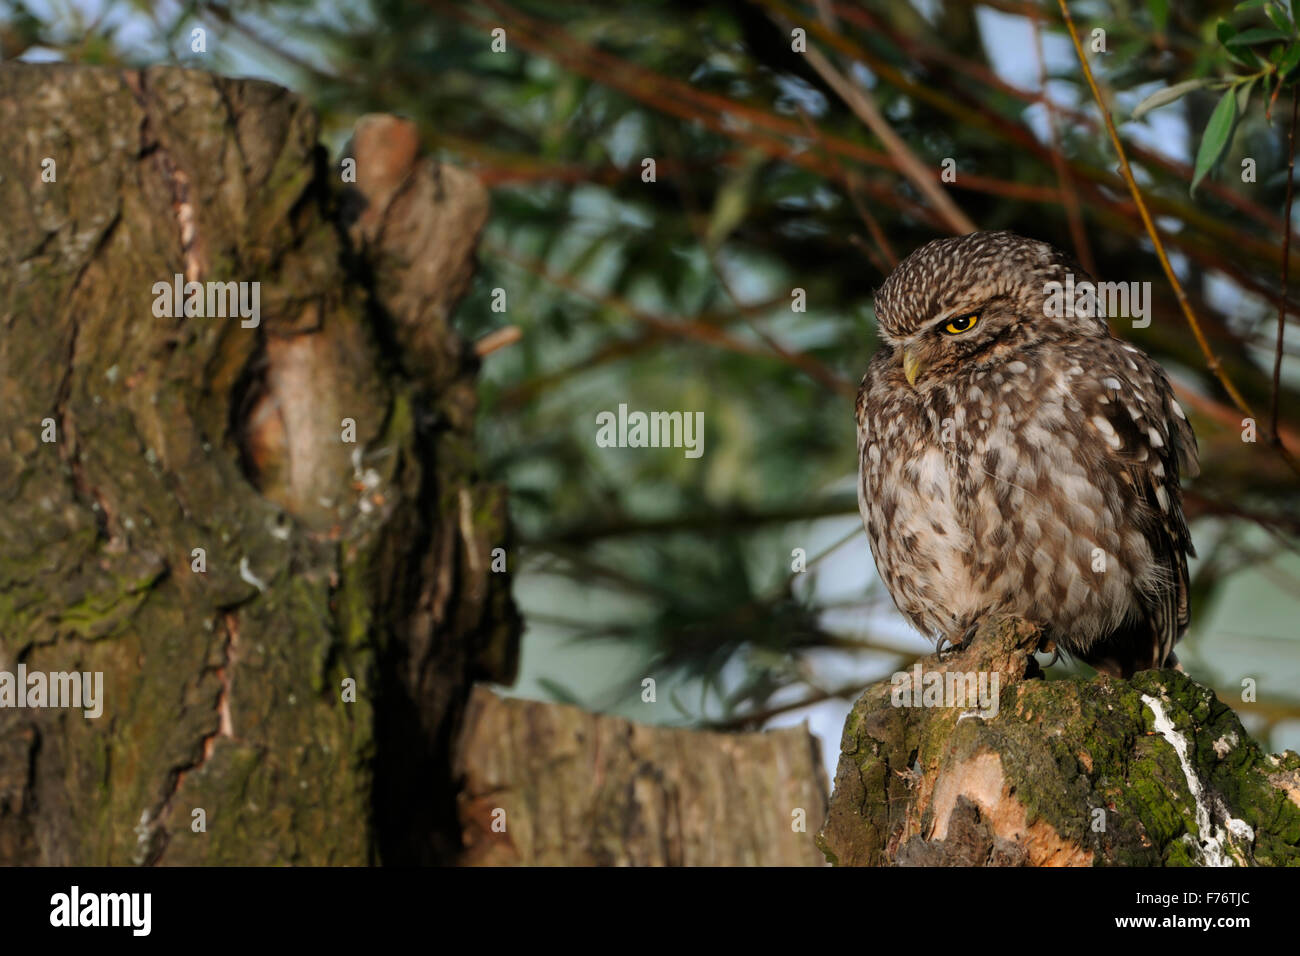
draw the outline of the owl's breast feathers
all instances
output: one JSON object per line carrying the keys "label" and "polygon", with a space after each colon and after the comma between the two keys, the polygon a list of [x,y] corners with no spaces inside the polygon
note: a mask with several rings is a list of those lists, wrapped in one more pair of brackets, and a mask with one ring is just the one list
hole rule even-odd
{"label": "owl's breast feathers", "polygon": [[884,346],[871,362],[858,397],[859,503],[878,568],[896,604],[924,633],[954,638],[987,612],[1016,613],[1043,624],[1060,647],[1114,674],[1163,665],[1188,623],[1188,556],[1194,552],[1182,511],[1179,473],[1197,474],[1195,437],[1161,369],[1141,351],[1110,337],[1089,337],[1074,343],[1042,343],[909,388],[893,350]]}

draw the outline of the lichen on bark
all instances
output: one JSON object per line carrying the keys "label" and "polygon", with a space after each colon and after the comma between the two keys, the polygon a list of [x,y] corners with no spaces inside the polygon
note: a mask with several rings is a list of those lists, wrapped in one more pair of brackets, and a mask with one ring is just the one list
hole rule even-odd
{"label": "lichen on bark", "polygon": [[1142,672],[1127,682],[1105,676],[1044,681],[1031,656],[1040,639],[1035,627],[1012,617],[985,621],[968,648],[921,661],[923,673],[998,673],[1001,692],[996,714],[982,717],[968,707],[895,706],[890,681],[871,686],[858,700],[846,721],[829,817],[817,840],[829,860],[843,865],[1203,865],[1207,864],[1278,865],[1300,863],[1300,793],[1294,783],[1300,755],[1267,755],[1251,740],[1234,712],[1209,689],[1176,670]]}

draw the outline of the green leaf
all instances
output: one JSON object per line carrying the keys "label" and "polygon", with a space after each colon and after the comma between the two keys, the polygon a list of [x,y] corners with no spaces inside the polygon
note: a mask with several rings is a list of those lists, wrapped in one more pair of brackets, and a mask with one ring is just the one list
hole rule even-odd
{"label": "green leaf", "polygon": [[1236,29],[1227,20],[1221,20],[1216,25],[1216,34],[1219,41],[1224,47],[1230,58],[1253,69],[1261,69],[1261,64],[1258,58],[1246,47],[1235,44],[1234,39],[1237,35]]}
{"label": "green leaf", "polygon": [[1193,90],[1209,85],[1215,82],[1212,78],[1201,78],[1182,82],[1156,91],[1141,101],[1133,110],[1130,118],[1135,121],[1150,111],[1175,101]]}
{"label": "green leaf", "polygon": [[1278,75],[1283,78],[1300,63],[1300,43],[1294,43],[1287,51],[1278,65]]}
{"label": "green leaf", "polygon": [[1246,112],[1249,102],[1252,89],[1258,77],[1255,77],[1236,88],[1237,95],[1235,108],[1238,116],[1243,116]]}
{"label": "green leaf", "polygon": [[1193,195],[1200,182],[1218,161],[1229,141],[1236,119],[1236,102],[1237,90],[1230,88],[1224,94],[1215,108],[1206,126],[1196,158],[1193,179],[1190,190]]}
{"label": "green leaf", "polygon": [[1230,58],[1252,70],[1259,70],[1263,69],[1263,64],[1260,58],[1253,53],[1250,48],[1238,46],[1228,46],[1224,48]]}
{"label": "green leaf", "polygon": [[725,181],[717,192],[704,243],[711,249],[717,249],[743,221],[750,210],[758,173],[766,159],[763,153],[753,148],[746,153],[741,164]]}
{"label": "green leaf", "polygon": [[1291,34],[1277,29],[1262,27],[1258,27],[1245,30],[1232,36],[1226,40],[1221,39],[1225,46],[1234,47],[1241,47],[1269,41],[1284,40],[1291,40]]}
{"label": "green leaf", "polygon": [[1270,20],[1281,30],[1289,34],[1293,32],[1293,26],[1287,14],[1280,5],[1274,5],[1270,4],[1265,10]]}
{"label": "green leaf", "polygon": [[1154,28],[1156,32],[1162,34],[1166,31],[1168,20],[1169,7],[1168,0],[1147,0],[1147,6]]}
{"label": "green leaf", "polygon": [[1234,8],[1234,12],[1242,12],[1248,10],[1262,8],[1270,0],[1244,0],[1244,2],[1238,3]]}

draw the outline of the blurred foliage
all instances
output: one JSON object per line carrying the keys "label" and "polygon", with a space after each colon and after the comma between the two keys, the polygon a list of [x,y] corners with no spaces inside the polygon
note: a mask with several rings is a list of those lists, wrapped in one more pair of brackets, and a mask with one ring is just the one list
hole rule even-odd
{"label": "blurred foliage", "polygon": [[[398,2],[278,3],[102,4],[93,14],[42,19],[31,6],[0,2],[2,52],[128,64],[167,62],[276,76],[317,104],[335,147],[362,112],[393,112],[416,118],[436,154],[477,171],[493,192],[493,216],[481,249],[482,270],[457,319],[470,339],[513,323],[522,340],[484,359],[480,432],[485,468],[509,485],[528,578],[568,580],[592,598],[567,615],[543,598],[523,603],[529,621],[624,644],[647,673],[690,675],[704,685],[703,704],[677,702],[687,716],[726,722],[786,706],[804,687],[812,701],[840,692],[817,685],[808,661],[815,650],[881,648],[895,661],[907,654],[857,627],[832,626],[809,543],[817,521],[841,515],[835,538],[855,521],[853,394],[875,343],[871,293],[898,258],[951,228],[887,147],[794,47],[792,29],[869,96],[912,154],[936,177],[945,157],[957,160],[949,195],[979,228],[1009,229],[1057,243],[1103,279],[1151,282],[1155,319],[1147,329],[1115,328],[1153,354],[1171,371],[1200,438],[1203,475],[1189,487],[1188,508],[1199,548],[1194,619],[1203,618],[1231,575],[1263,567],[1296,595],[1278,560],[1300,534],[1296,476],[1270,444],[1269,422],[1261,416],[1257,444],[1243,444],[1241,416],[1226,400],[1184,323],[1124,186],[1054,3],[734,0]],[[1241,64],[1281,5],[1101,1],[1072,4],[1073,17],[1095,50],[1089,56],[1145,194],[1218,360],[1254,408],[1269,407],[1287,160],[1285,112],[1238,111],[1214,148],[1222,167],[1190,196],[1192,143]],[[619,407],[705,412],[705,454],[596,447],[594,416]],[[1283,363],[1281,430],[1292,450],[1300,448],[1294,333]],[[1134,106],[1155,92],[1192,79],[1203,81],[1175,102],[1131,121]],[[552,693],[600,706],[600,699],[552,674]],[[1261,40],[1262,62],[1291,64],[1293,46]],[[791,549],[809,549],[810,573],[791,573]],[[189,51],[194,26],[208,30],[207,54]],[[1234,175],[1244,157],[1257,161],[1255,183]],[[878,607],[880,593],[861,591],[849,604]],[[793,311],[793,289],[805,290],[807,311]],[[492,29],[504,28],[505,51],[492,50]],[[506,290],[506,312],[492,311],[496,288]],[[644,159],[655,159],[655,181],[643,181]]]}
{"label": "blurred foliage", "polygon": [[1218,61],[1210,65],[1211,75],[1183,81],[1152,93],[1133,110],[1132,118],[1136,120],[1150,110],[1175,101],[1193,90],[1209,88],[1223,91],[1200,138],[1197,150],[1191,192],[1195,190],[1201,179],[1214,168],[1233,137],[1238,119],[1247,112],[1255,86],[1259,84],[1265,104],[1265,118],[1271,121],[1272,108],[1282,90],[1295,88],[1297,68],[1300,64],[1300,26],[1293,20],[1289,4],[1283,0],[1243,0],[1234,7],[1235,14],[1255,13],[1265,26],[1247,24],[1243,30],[1227,16],[1215,23],[1215,36],[1219,44]]}

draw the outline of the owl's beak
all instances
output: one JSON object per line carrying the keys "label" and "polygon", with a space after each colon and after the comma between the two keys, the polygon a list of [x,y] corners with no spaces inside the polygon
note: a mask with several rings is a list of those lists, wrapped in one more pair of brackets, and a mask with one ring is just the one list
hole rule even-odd
{"label": "owl's beak", "polygon": [[914,387],[916,380],[925,369],[925,363],[913,348],[904,345],[902,352],[902,362],[904,374],[909,385]]}

